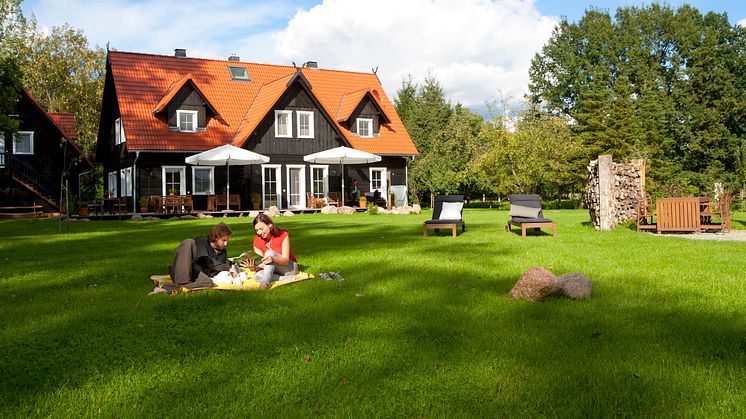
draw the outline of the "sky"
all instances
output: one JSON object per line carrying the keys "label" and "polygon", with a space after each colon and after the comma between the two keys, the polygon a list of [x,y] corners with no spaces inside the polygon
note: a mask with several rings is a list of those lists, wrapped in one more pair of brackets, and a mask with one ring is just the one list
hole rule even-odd
{"label": "sky", "polygon": [[[243,61],[286,65],[316,60],[320,68],[367,72],[375,71],[392,101],[403,81],[409,77],[417,83],[430,75],[438,80],[452,104],[460,103],[483,114],[487,105],[506,100],[513,104],[521,100],[527,90],[530,61],[550,37],[553,29],[562,17],[577,22],[588,8],[607,10],[613,14],[617,7],[649,5],[652,1],[568,0],[263,0],[204,0],[199,2],[175,0],[24,0],[21,7],[25,16],[35,15],[38,29],[47,31],[52,27],[67,24],[84,31],[90,44],[124,51],[172,55],[175,48],[185,48],[189,57],[225,59],[235,52]],[[732,24],[746,25],[746,0],[681,1],[669,0],[665,3],[675,7],[688,3],[703,12],[726,12]]]}

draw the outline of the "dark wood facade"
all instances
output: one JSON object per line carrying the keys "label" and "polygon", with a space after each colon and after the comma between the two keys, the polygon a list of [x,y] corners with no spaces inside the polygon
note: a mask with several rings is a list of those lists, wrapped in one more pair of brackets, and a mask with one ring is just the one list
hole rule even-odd
{"label": "dark wood facade", "polygon": [[65,136],[60,127],[53,123],[49,116],[27,92],[23,91],[18,103],[19,132],[33,132],[33,152],[29,154],[14,153],[12,133],[4,133],[2,137],[4,153],[0,159],[0,206],[7,207],[41,205],[45,212],[56,212],[62,209],[63,188],[65,184],[71,196],[79,196],[79,174],[91,168],[90,162],[81,156],[80,152]]}

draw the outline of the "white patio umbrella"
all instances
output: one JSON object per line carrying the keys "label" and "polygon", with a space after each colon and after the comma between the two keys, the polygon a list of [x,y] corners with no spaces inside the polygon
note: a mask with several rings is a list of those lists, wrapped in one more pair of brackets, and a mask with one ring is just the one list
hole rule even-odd
{"label": "white patio umbrella", "polygon": [[187,164],[202,166],[226,166],[227,172],[226,201],[226,207],[229,208],[230,198],[230,188],[229,167],[233,165],[245,165],[260,164],[269,162],[270,158],[266,156],[228,144],[227,144],[184,158]]}
{"label": "white patio umbrella", "polygon": [[344,192],[345,182],[344,164],[361,164],[377,162],[381,161],[381,156],[343,146],[334,148],[326,150],[308,155],[304,156],[304,161],[319,164],[342,164],[342,195],[340,198],[344,204],[345,195]]}

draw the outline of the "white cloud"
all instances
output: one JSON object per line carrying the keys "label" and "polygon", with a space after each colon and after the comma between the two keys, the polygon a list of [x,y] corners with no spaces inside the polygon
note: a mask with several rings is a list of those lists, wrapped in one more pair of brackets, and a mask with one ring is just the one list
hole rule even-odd
{"label": "white cloud", "polygon": [[[41,29],[68,23],[72,26],[83,30],[91,44],[103,47],[109,42],[112,48],[128,51],[162,54],[172,54],[174,48],[186,48],[189,56],[208,58],[224,58],[232,52],[250,52],[252,47],[241,42],[249,33],[261,33],[266,27],[283,23],[295,10],[285,3],[252,2],[238,1],[186,2],[178,0],[146,1],[131,2],[115,0],[92,1],[88,0],[71,0],[63,2],[56,0],[37,0],[31,2],[30,11],[34,13]],[[267,34],[261,41],[265,44],[272,40]]]}
{"label": "white cloud", "polygon": [[499,96],[511,96],[516,100],[521,99],[527,87],[530,60],[550,36],[557,20],[540,14],[530,0],[397,0],[360,1],[326,0],[321,4],[296,14],[285,29],[276,35],[276,53],[287,61],[303,62],[307,60],[318,60],[321,68],[333,68],[368,72],[378,66],[379,75],[389,96],[393,97],[404,79],[410,73],[416,81],[421,81],[428,72],[440,81],[448,97],[467,106],[479,107]]}
{"label": "white cloud", "polygon": [[746,18],[739,20],[737,24],[743,27],[746,27]]}

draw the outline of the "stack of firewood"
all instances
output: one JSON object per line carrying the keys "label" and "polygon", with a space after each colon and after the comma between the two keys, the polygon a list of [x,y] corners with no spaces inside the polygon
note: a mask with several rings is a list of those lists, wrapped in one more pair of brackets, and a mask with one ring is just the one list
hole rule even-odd
{"label": "stack of firewood", "polygon": [[[644,196],[644,160],[634,160],[629,163],[612,163],[613,179],[613,190],[611,199],[613,224],[617,225],[628,221],[635,220],[637,204]],[[601,200],[599,184],[598,165],[598,160],[592,160],[588,166],[588,180],[586,184],[586,199],[592,224],[597,228],[601,225],[600,214],[600,204]]]}

